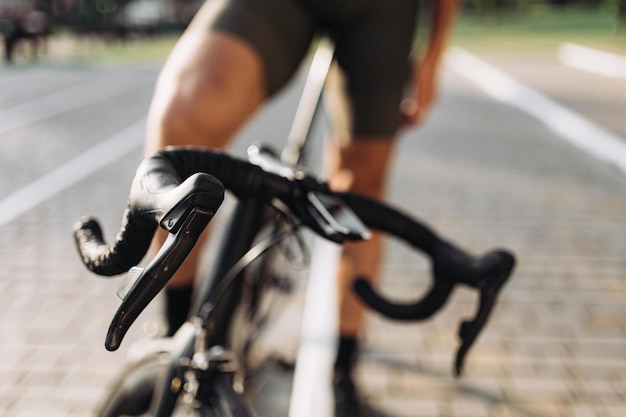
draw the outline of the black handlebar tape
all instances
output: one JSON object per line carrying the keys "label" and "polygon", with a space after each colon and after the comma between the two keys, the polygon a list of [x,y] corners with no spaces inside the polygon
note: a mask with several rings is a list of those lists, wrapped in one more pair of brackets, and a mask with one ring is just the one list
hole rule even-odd
{"label": "black handlebar tape", "polygon": [[[224,153],[200,148],[184,147],[176,147],[159,152],[141,162],[132,184],[128,205],[122,221],[122,226],[113,244],[109,245],[105,243],[101,229],[96,220],[92,218],[81,219],[74,227],[75,241],[81,257],[86,266],[95,273],[108,276],[120,274],[139,263],[147,251],[157,226],[161,221],[161,226],[171,231],[171,227],[163,221],[171,222],[167,215],[176,209],[173,205],[179,203],[186,193],[193,193],[196,187],[205,187],[205,191],[217,198],[203,202],[216,211],[223,198],[223,189],[227,189],[240,198],[253,197],[263,197],[269,199],[276,196],[285,196],[293,193],[292,182],[285,178],[264,171],[259,167]],[[221,178],[222,183],[211,176]],[[180,186],[182,179],[186,185]]]}
{"label": "black handlebar tape", "polygon": [[363,222],[369,227],[392,235],[402,239],[417,249],[432,256],[436,244],[439,240],[438,236],[430,229],[416,220],[388,205],[366,197],[350,193],[340,193],[339,195],[352,209]]}
{"label": "black handlebar tape", "polygon": [[169,148],[160,152],[160,156],[169,160],[178,173],[183,176],[196,172],[206,172],[219,178],[223,183],[225,188],[241,199],[249,198],[270,200],[275,197],[282,200],[302,223],[324,238],[338,242],[342,240],[328,234],[320,228],[318,223],[310,214],[304,196],[308,191],[317,191],[328,192],[327,184],[319,181],[314,177],[303,175],[302,178],[289,179],[265,170],[259,166],[249,162],[232,156],[226,153],[191,147]]}
{"label": "black handlebar tape", "polygon": [[124,215],[121,228],[113,244],[109,245],[105,242],[101,228],[96,219],[87,217],[79,220],[74,227],[74,239],[79,253],[84,264],[90,271],[103,276],[111,276],[123,273],[139,263],[148,250],[157,225],[153,222],[149,222],[131,219],[130,211],[127,207]]}
{"label": "black handlebar tape", "polygon": [[159,221],[167,231],[175,232],[188,212],[193,206],[215,212],[224,199],[224,188],[220,181],[210,175],[198,173],[187,177],[181,176],[168,160],[156,155],[145,160],[141,163],[133,180],[127,208],[124,214],[120,231],[111,245],[106,244],[99,223],[93,218],[80,219],[74,227],[74,236],[77,248],[84,264],[92,271],[100,275],[110,276],[122,273],[139,263],[148,249]]}
{"label": "black handlebar tape", "polygon": [[405,321],[424,320],[429,318],[437,312],[445,303],[448,299],[454,287],[454,283],[438,280],[434,280],[432,287],[422,299],[416,302],[408,303],[400,303],[388,301],[373,289],[369,282],[362,278],[358,278],[354,283],[354,290],[365,303],[369,307],[392,320]]}
{"label": "black handlebar tape", "polygon": [[191,147],[176,147],[163,150],[156,156],[167,159],[175,170],[181,177],[185,178],[198,172],[204,172],[219,178],[225,188],[239,198],[245,198],[249,197],[270,199],[274,197],[290,195],[293,191],[293,182],[281,176],[267,172],[246,160],[240,159],[223,152]]}
{"label": "black handlebar tape", "polygon": [[[365,224],[369,227],[400,238],[416,248],[427,254],[432,258],[440,241],[439,237],[430,229],[407,215],[383,203],[362,196],[346,193],[341,196]],[[355,291],[369,307],[389,318],[396,320],[421,320],[430,317],[442,307],[449,297],[454,286],[453,281],[434,279],[432,286],[423,298],[416,302],[403,304],[389,301],[375,291],[365,279],[356,279],[354,286]]]}

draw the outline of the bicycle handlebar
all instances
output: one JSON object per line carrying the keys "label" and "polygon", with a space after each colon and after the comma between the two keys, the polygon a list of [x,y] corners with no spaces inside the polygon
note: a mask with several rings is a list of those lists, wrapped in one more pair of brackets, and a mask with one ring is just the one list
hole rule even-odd
{"label": "bicycle handlebar", "polygon": [[[82,218],[75,224],[74,235],[76,246],[83,262],[91,271],[99,275],[110,276],[129,271],[118,292],[122,302],[110,325],[105,344],[108,350],[117,350],[124,335],[141,312],[163,287],[182,263],[223,201],[225,188],[240,198],[259,198],[266,199],[279,198],[309,227],[327,238],[339,242],[354,237],[337,234],[328,235],[310,213],[303,197],[310,190],[325,191],[326,186],[310,177],[291,179],[264,170],[258,166],[223,153],[194,148],[170,148],[145,159],[140,165],[132,183],[128,203],[122,222],[122,227],[111,245],[105,243],[99,223],[94,218]],[[135,268],[147,252],[158,225],[169,232],[168,238],[159,252],[146,268]]]}
{"label": "bicycle handlebar", "polygon": [[411,303],[398,303],[387,299],[363,278],[355,279],[354,290],[370,308],[393,320],[423,320],[429,318],[445,304],[456,284],[463,284],[478,290],[481,294],[479,307],[473,319],[462,321],[458,332],[462,342],[455,359],[455,373],[458,377],[462,373],[464,358],[486,324],[501,288],[509,277],[515,265],[515,257],[509,252],[502,249],[493,250],[480,258],[476,258],[438,237],[433,231],[406,215],[388,206],[350,194],[344,194],[343,197],[367,226],[398,237],[430,256],[432,264],[432,285],[423,298]]}
{"label": "bicycle handlebar", "polygon": [[[455,369],[457,376],[461,371],[464,357],[485,324],[501,288],[516,263],[511,254],[502,250],[494,251],[480,259],[476,259],[439,238],[435,233],[414,219],[383,203],[349,193],[332,193],[325,184],[305,175],[283,176],[227,154],[204,149],[183,147],[166,149],[148,158],[141,163],[135,176],[120,231],[112,245],[105,244],[99,224],[92,218],[81,219],[75,226],[75,241],[82,260],[89,269],[97,274],[111,276],[130,270],[118,293],[123,300],[110,326],[105,345],[110,350],[117,349],[130,326],[147,305],[165,285],[193,247],[199,236],[223,201],[225,188],[240,198],[280,199],[304,225],[324,237],[340,243],[346,240],[363,238],[363,234],[329,234],[326,225],[320,225],[320,214],[313,212],[307,197],[312,192],[326,193],[346,203],[367,226],[398,237],[430,256],[433,268],[433,286],[424,298],[414,303],[400,304],[386,299],[363,280],[356,280],[355,290],[368,306],[390,318],[398,320],[419,320],[428,318],[444,305],[456,284],[462,283],[479,290],[481,294],[480,305],[475,319],[461,323],[460,333],[462,344],[457,354]],[[158,224],[170,234],[161,250],[145,269],[135,267],[146,254]]]}
{"label": "bicycle handlebar", "polygon": [[113,244],[106,245],[99,223],[94,218],[83,218],[74,226],[74,234],[78,250],[85,265],[92,271],[100,275],[109,276],[120,274],[138,264],[146,253],[158,224],[171,233],[176,233],[181,226],[185,216],[193,206],[215,213],[223,200],[225,187],[239,197],[288,194],[290,189],[289,181],[278,176],[264,173],[260,168],[222,153],[205,151],[191,148],[176,148],[157,153],[141,163],[133,180],[127,207],[122,222],[122,226]]}
{"label": "bicycle handlebar", "polygon": [[75,226],[75,239],[84,263],[90,270],[100,275],[109,276],[120,274],[139,263],[147,251],[158,224],[175,234],[181,226],[185,217],[194,206],[214,213],[223,200],[224,186],[212,176],[198,173],[182,182],[153,160],[141,165],[134,180],[130,198],[122,222],[122,226],[113,244],[107,245],[104,240],[102,232],[97,220],[90,218],[82,218]]}

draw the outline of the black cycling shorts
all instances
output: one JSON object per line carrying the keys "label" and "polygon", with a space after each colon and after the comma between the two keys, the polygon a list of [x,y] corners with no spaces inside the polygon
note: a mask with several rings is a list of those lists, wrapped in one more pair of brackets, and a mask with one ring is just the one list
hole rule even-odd
{"label": "black cycling shorts", "polygon": [[408,64],[417,18],[417,0],[227,0],[213,22],[214,29],[231,33],[251,44],[260,54],[264,62],[267,79],[267,87],[270,94],[276,92],[294,73],[307,53],[315,33],[321,30],[329,32],[336,43],[336,57],[347,78],[347,87],[351,105],[353,135],[362,137],[385,136],[393,134],[401,123],[399,105],[408,74]]}

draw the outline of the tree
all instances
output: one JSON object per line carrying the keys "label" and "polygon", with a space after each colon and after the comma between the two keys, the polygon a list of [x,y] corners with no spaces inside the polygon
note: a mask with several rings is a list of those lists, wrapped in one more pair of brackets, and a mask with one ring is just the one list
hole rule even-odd
{"label": "tree", "polygon": [[616,14],[618,26],[622,28],[626,27],[626,0],[617,0]]}
{"label": "tree", "polygon": [[604,0],[602,4],[613,15],[615,24],[615,28],[618,30],[626,30],[626,0]]}

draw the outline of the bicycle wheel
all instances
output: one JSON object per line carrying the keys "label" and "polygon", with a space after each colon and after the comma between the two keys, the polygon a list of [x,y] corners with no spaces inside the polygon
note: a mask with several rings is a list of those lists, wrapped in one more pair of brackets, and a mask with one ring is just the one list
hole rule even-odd
{"label": "bicycle wheel", "polygon": [[[295,354],[295,345],[292,353],[282,342],[279,347],[272,334],[284,321],[287,316],[293,317],[293,308],[288,304],[293,303],[293,296],[298,284],[298,273],[307,256],[296,254],[302,244],[291,226],[273,210],[268,208],[265,214],[266,226],[258,234],[255,240],[258,248],[266,242],[276,239],[270,247],[261,251],[242,273],[244,285],[242,299],[236,317],[236,325],[231,328],[238,330],[231,335],[231,343],[241,361],[242,369],[246,376],[253,375],[260,366],[276,360],[291,361],[290,355]],[[285,341],[282,334],[280,340]]]}
{"label": "bicycle wheel", "polygon": [[[95,414],[98,417],[147,417],[152,414],[150,409],[156,386],[160,376],[168,367],[169,354],[150,354],[125,369],[112,383],[112,389],[102,401]],[[213,411],[198,402],[186,403],[179,399],[171,417],[219,417]]]}
{"label": "bicycle wheel", "polygon": [[160,374],[167,368],[167,364],[169,357],[168,353],[149,354],[126,368],[115,378],[111,384],[111,390],[102,400],[100,404],[96,409],[95,416],[100,417],[143,416],[148,412],[151,404],[156,383]]}
{"label": "bicycle wheel", "polygon": [[[94,415],[98,417],[145,417],[153,415],[155,411],[151,407],[155,389],[161,377],[169,367],[170,354],[165,353],[157,353],[148,355],[125,369],[112,383],[112,390],[104,397]],[[231,375],[217,371],[208,371],[195,380],[198,385],[191,389],[192,383],[186,380],[184,389],[178,396],[176,404],[171,417],[249,417],[253,416],[247,403],[234,389]],[[190,389],[194,391],[191,395],[186,391]]]}

